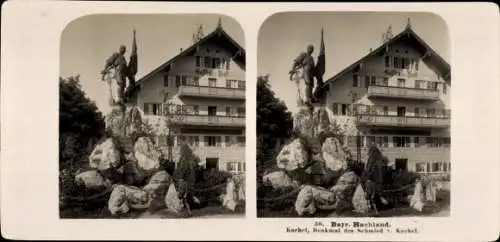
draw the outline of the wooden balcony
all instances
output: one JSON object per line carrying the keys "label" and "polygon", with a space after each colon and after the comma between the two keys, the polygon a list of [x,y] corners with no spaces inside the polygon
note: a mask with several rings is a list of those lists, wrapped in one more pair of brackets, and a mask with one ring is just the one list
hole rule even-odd
{"label": "wooden balcony", "polygon": [[450,117],[423,117],[401,116],[391,116],[368,114],[360,114],[358,117],[358,125],[367,126],[379,126],[402,127],[425,128],[446,128],[450,127]]}
{"label": "wooden balcony", "polygon": [[410,88],[404,87],[386,86],[376,85],[370,85],[368,88],[367,94],[369,98],[389,98],[406,99],[421,100],[434,101],[439,100],[439,91],[431,89]]}
{"label": "wooden balcony", "polygon": [[203,97],[229,99],[241,100],[245,100],[245,89],[230,88],[220,87],[198,86],[183,85],[179,87],[178,95],[182,97],[182,96],[187,97],[185,96],[196,97]]}
{"label": "wooden balcony", "polygon": [[171,123],[171,124],[178,125],[200,126],[204,127],[208,126],[225,127],[235,127],[237,128],[241,127],[245,127],[245,117],[231,116],[218,116],[202,115],[180,114],[169,118]]}

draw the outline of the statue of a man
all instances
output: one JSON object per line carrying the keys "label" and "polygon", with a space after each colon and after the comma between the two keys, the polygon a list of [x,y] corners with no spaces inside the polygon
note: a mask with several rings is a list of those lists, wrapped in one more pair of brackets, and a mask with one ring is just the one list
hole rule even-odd
{"label": "statue of a man", "polygon": [[124,55],[126,51],[126,47],[123,45],[121,45],[118,52],[113,53],[106,61],[104,70],[101,72],[103,80],[105,75],[110,69],[115,68],[116,72],[116,80],[119,88],[117,93],[119,101],[117,102],[122,102],[123,100],[125,87],[126,83],[127,69],[127,63]]}
{"label": "statue of a man", "polygon": [[312,55],[314,48],[311,44],[307,46],[307,51],[302,53],[296,58],[294,60],[292,68],[289,73],[290,75],[290,79],[292,79],[292,75],[296,72],[297,68],[303,68],[303,77],[305,81],[306,87],[306,94],[307,102],[311,102],[313,98],[312,91],[313,91],[315,71],[315,64]]}

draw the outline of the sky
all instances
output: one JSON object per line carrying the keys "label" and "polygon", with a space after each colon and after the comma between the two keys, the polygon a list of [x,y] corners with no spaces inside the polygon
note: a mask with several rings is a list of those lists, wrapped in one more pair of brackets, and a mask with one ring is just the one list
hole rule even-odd
{"label": "sky", "polygon": [[321,27],[324,31],[326,72],[323,77],[325,81],[369,53],[370,48],[376,49],[381,43],[382,33],[386,32],[390,24],[394,36],[403,31],[409,18],[413,30],[449,63],[450,54],[449,33],[445,22],[439,16],[427,13],[372,13],[368,12],[362,13],[351,12],[327,13],[309,13],[296,12],[292,13],[282,13],[271,16],[264,22],[260,30],[258,40],[258,75],[264,75],[269,74],[270,84],[277,97],[284,101],[291,113],[297,112],[296,95],[296,86],[289,81],[288,73],[292,66],[293,59],[301,52],[306,50],[307,45],[312,44],[315,48],[313,55],[316,62],[321,38]]}
{"label": "sky", "polygon": [[68,24],[61,35],[61,55],[60,76],[65,77],[80,75],[80,81],[82,88],[88,97],[96,103],[100,111],[105,114],[110,110],[107,85],[101,79],[100,73],[103,69],[107,58],[113,53],[118,51],[119,46],[123,44],[127,49],[125,56],[128,63],[133,37],[133,29],[136,28],[136,35],[138,59],[138,72],[136,76],[136,81],[147,74],[155,68],[178,54],[181,48],[187,49],[192,43],[192,34],[197,31],[199,24],[203,24],[205,36],[215,29],[220,16],[223,28],[234,40],[244,47],[244,34],[240,25],[233,19],[224,15],[204,14],[130,14],[124,15],[106,14],[104,15],[90,15],[75,20]]}

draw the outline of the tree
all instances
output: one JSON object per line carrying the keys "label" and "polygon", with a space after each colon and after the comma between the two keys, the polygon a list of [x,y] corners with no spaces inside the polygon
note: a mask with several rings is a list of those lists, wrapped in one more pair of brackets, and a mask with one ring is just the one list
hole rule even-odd
{"label": "tree", "polygon": [[105,123],[103,115],[98,109],[95,103],[89,99],[81,88],[79,81],[79,76],[65,78],[59,78],[60,93],[59,110],[59,158],[60,170],[68,168],[73,171],[82,166],[91,151],[94,143],[103,137],[105,128]]}
{"label": "tree", "polygon": [[291,113],[282,100],[278,99],[275,94],[271,89],[269,83],[269,75],[264,76],[259,76],[257,80],[257,156],[258,174],[260,175],[263,171],[263,169],[270,167],[274,159],[270,159],[269,154],[273,154],[273,151],[277,142],[281,142],[290,137],[293,126],[293,121]]}

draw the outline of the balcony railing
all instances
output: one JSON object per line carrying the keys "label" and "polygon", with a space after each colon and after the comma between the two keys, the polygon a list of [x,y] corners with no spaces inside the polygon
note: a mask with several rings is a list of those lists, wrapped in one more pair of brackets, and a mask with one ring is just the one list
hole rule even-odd
{"label": "balcony railing", "polygon": [[358,125],[381,126],[385,126],[408,127],[418,127],[441,128],[446,128],[450,126],[450,117],[419,117],[397,116],[374,115],[372,114],[360,114],[358,117]]}
{"label": "balcony railing", "polygon": [[179,95],[182,96],[206,97],[226,98],[229,99],[236,99],[245,100],[245,90],[241,89],[221,87],[200,86],[188,85],[181,85],[179,89]]}
{"label": "balcony railing", "polygon": [[182,114],[173,116],[169,119],[172,124],[185,125],[208,126],[215,126],[236,127],[245,127],[245,117],[237,116],[219,116],[201,115]]}
{"label": "balcony railing", "polygon": [[439,90],[428,89],[410,88],[402,87],[388,86],[374,85],[370,85],[367,92],[369,97],[379,97],[402,98],[407,99],[430,100],[439,100]]}

